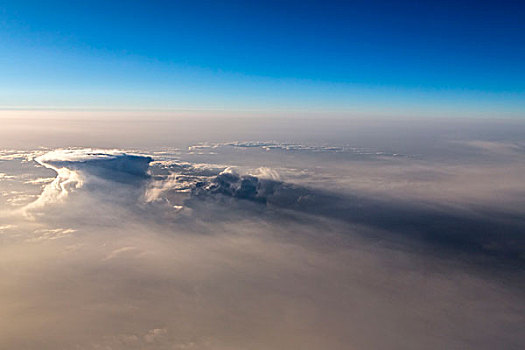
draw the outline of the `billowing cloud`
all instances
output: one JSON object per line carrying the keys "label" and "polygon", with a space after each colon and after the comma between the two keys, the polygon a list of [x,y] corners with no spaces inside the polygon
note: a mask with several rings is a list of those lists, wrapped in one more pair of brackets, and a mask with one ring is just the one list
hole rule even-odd
{"label": "billowing cloud", "polygon": [[[27,216],[8,210],[0,211],[0,295],[0,348],[53,349],[244,349],[459,348],[519,348],[524,339],[521,331],[525,309],[523,290],[524,224],[521,207],[486,201],[490,193],[477,190],[491,184],[489,175],[472,176],[488,165],[473,157],[469,166],[458,168],[452,160],[434,163],[414,158],[373,156],[356,159],[354,153],[308,146],[265,151],[274,144],[255,143],[213,147],[213,153],[152,148],[145,151],[81,149],[40,150],[33,163],[22,157],[6,159],[0,170],[10,179],[0,182],[6,200],[26,194],[39,197],[25,208]],[[519,173],[521,168],[514,151],[506,173]],[[461,191],[456,191],[458,180],[470,176],[473,181]],[[519,193],[520,183],[509,176],[505,185]],[[306,153],[307,160],[295,157]]]}
{"label": "billowing cloud", "polygon": [[[313,188],[281,180],[277,171],[267,167],[242,170],[224,165],[193,163],[185,161],[153,161],[152,157],[113,150],[72,149],[49,152],[35,159],[39,164],[52,169],[58,174],[54,181],[44,187],[40,196],[33,202],[25,206],[24,210],[29,213],[45,205],[62,201],[71,193],[85,187],[84,198],[91,198],[92,202],[110,203],[126,210],[134,209],[136,214],[150,217],[158,215],[165,221],[169,215],[174,221],[183,212],[188,215],[195,208],[200,208],[196,213],[202,212],[203,205],[222,203],[223,208],[232,211],[245,207],[246,201],[261,207],[255,211],[268,209],[292,211],[300,215],[316,216],[352,225],[361,225],[384,231],[381,238],[396,242],[409,238],[417,242],[439,246],[448,250],[471,254],[481,254],[479,259],[484,260],[483,256],[500,259],[506,263],[524,265],[525,239],[521,233],[525,228],[525,222],[518,217],[494,212],[487,216],[487,209],[471,207],[467,210],[385,198],[377,198],[356,193],[335,193],[329,188]],[[239,202],[224,202],[228,198]]]}
{"label": "billowing cloud", "polygon": [[54,170],[57,175],[53,181],[44,187],[43,191],[37,200],[27,205],[24,210],[29,211],[52,203],[56,203],[63,200],[72,192],[84,186],[87,181],[96,181],[100,179],[124,183],[135,182],[140,181],[148,177],[147,171],[152,158],[144,156],[129,154],[116,150],[72,149],[64,149],[48,152],[34,159],[36,162],[45,167]]}

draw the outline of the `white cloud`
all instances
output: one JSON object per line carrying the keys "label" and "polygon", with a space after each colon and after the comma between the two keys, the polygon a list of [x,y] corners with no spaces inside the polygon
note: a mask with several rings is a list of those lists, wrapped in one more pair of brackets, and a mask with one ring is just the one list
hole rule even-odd
{"label": "white cloud", "polygon": [[83,187],[87,182],[100,178],[115,181],[130,181],[136,178],[143,178],[147,177],[148,166],[152,159],[144,156],[132,154],[128,154],[118,150],[74,149],[64,149],[49,152],[40,156],[35,159],[39,164],[53,170],[58,174],[52,182],[45,186],[42,193],[37,200],[27,205],[24,209],[28,214],[35,209],[41,208],[46,205],[63,201],[70,193]]}
{"label": "white cloud", "polygon": [[105,261],[113,259],[124,254],[128,254],[128,253],[137,251],[137,248],[132,246],[128,246],[120,248],[114,250],[104,258]]}
{"label": "white cloud", "polygon": [[[465,223],[463,212],[442,205],[432,191],[425,191],[424,202],[412,202],[406,192],[392,200],[393,188],[376,186],[390,178],[389,184],[406,183],[407,188],[420,182],[437,186],[433,191],[447,191],[454,168],[398,162],[347,163],[321,158],[306,167],[288,163],[268,152],[259,152],[263,157],[228,158],[216,147],[220,164],[208,164],[209,159],[194,155],[159,153],[160,161],[151,162],[147,156],[116,150],[73,149],[50,152],[37,160],[57,173],[57,177],[45,186],[41,195],[29,208],[36,213],[32,221],[18,216],[2,216],[0,251],[1,328],[10,337],[0,337],[0,348],[149,350],[180,349],[280,349],[419,348],[437,349],[455,347],[487,349],[512,346],[524,340],[520,325],[525,306],[522,290],[515,288],[522,273],[496,269],[497,277],[479,267],[493,260],[464,251],[449,255],[439,244],[426,245],[410,235],[413,224],[426,215],[435,220],[422,226],[452,229]],[[21,177],[16,179],[21,185],[9,196],[26,195]],[[492,223],[490,215],[476,221]],[[381,195],[367,196],[374,187]],[[359,195],[349,192],[361,184]],[[415,205],[408,210],[404,206],[408,201]],[[473,207],[467,218],[477,215]]]}
{"label": "white cloud", "polygon": [[38,179],[34,179],[23,182],[27,184],[38,185],[44,185],[49,183],[53,181],[56,178],[36,178]]}
{"label": "white cloud", "polygon": [[37,242],[47,240],[54,240],[63,238],[68,237],[72,234],[76,232],[77,230],[69,228],[56,228],[54,229],[38,229],[34,231],[32,237],[26,240],[29,242]]}

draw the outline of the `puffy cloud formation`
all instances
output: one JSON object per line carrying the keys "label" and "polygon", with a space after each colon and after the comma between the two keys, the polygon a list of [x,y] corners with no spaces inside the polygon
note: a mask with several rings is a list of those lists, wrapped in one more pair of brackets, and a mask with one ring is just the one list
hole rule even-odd
{"label": "puffy cloud formation", "polygon": [[[281,180],[277,171],[267,167],[259,167],[239,173],[234,167],[174,160],[153,162],[153,158],[144,155],[130,154],[120,150],[63,149],[45,153],[35,158],[37,163],[56,172],[56,178],[45,186],[36,200],[23,207],[23,212],[29,215],[48,204],[61,202],[70,194],[86,186],[84,196],[96,201],[103,197],[106,204],[137,208],[145,215],[162,215],[166,212],[176,220],[176,215],[184,210],[187,215],[189,208],[201,207],[204,202],[224,202],[225,198],[240,200],[239,204],[231,202],[226,204],[233,211],[247,201],[269,208],[277,208],[295,212],[299,214],[313,215],[350,224],[358,224],[386,231],[382,238],[395,241],[408,238],[454,251],[474,253],[500,258],[511,264],[524,265],[525,239],[522,233],[525,228],[525,222],[519,217],[496,212],[488,214],[487,209],[471,207],[467,210],[423,205],[406,201],[372,197],[360,194],[336,193],[327,188],[310,187]],[[7,201],[30,198],[35,195],[20,195]]]}
{"label": "puffy cloud formation", "polygon": [[125,183],[132,183],[143,180],[148,177],[148,168],[152,158],[145,156],[129,154],[116,150],[74,149],[62,149],[49,152],[35,158],[37,163],[56,172],[57,176],[54,180],[45,186],[42,193],[37,200],[27,205],[24,209],[27,211],[61,201],[71,192],[84,186],[86,181],[100,179]]}
{"label": "puffy cloud formation", "polygon": [[[477,348],[521,348],[525,300],[523,292],[524,223],[521,206],[506,203],[521,200],[505,193],[505,203],[491,202],[491,176],[484,177],[477,153],[461,169],[453,162],[424,162],[412,157],[345,158],[346,152],[307,150],[308,162],[294,157],[298,151],[261,152],[260,143],[213,148],[215,154],[149,149],[140,154],[124,150],[75,149],[11,151],[0,165],[6,200],[24,195],[40,196],[25,208],[26,216],[8,209],[0,212],[0,295],[0,348],[45,349],[325,349],[379,348],[408,349]],[[521,173],[520,153],[512,152],[512,163],[505,163],[498,148],[497,159],[508,173]],[[505,185],[519,193],[521,182],[509,175]],[[501,166],[489,169],[494,175]]]}
{"label": "puffy cloud formation", "polygon": [[[350,224],[363,225],[384,231],[381,239],[397,241],[409,238],[413,240],[453,252],[473,254],[485,264],[487,255],[512,265],[525,266],[525,237],[522,233],[525,229],[525,221],[520,217],[490,210],[483,207],[472,207],[468,208],[448,207],[398,199],[382,198],[356,193],[335,193],[328,188],[310,187],[280,180],[276,171],[268,168],[258,168],[243,174],[231,167],[219,167],[211,165],[171,162],[155,164],[151,171],[157,179],[150,183],[146,191],[146,201],[151,202],[166,202],[171,207],[201,207],[203,203],[219,202],[234,211],[250,202],[255,203],[265,208],[282,209],[300,214],[312,215]],[[228,202],[224,199],[233,199],[241,202]]]}

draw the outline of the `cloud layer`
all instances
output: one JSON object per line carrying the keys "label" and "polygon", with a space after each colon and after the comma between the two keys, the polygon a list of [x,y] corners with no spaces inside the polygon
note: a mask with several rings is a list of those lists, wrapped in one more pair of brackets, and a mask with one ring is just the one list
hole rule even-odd
{"label": "cloud layer", "polygon": [[[0,347],[35,349],[313,349],[392,348],[396,349],[493,348],[520,349],[524,339],[521,331],[525,316],[524,279],[524,221],[519,208],[486,201],[483,191],[455,197],[437,195],[453,189],[457,179],[486,165],[478,162],[478,143],[454,145],[474,153],[469,164],[454,174],[454,162],[427,163],[416,157],[384,157],[377,154],[355,160],[327,144],[325,151],[306,147],[266,151],[258,142],[215,147],[212,152],[150,149],[146,151],[79,149],[12,151],[0,166],[6,199],[35,194],[37,199],[21,207],[7,204],[0,214],[0,290],[1,296]],[[499,147],[482,145],[485,158],[504,163]],[[521,156],[518,149],[502,147],[510,165]],[[519,191],[519,183],[510,178],[506,185]],[[506,170],[519,173],[519,162]],[[304,152],[308,162],[291,153]],[[391,187],[380,186],[387,177]]]}

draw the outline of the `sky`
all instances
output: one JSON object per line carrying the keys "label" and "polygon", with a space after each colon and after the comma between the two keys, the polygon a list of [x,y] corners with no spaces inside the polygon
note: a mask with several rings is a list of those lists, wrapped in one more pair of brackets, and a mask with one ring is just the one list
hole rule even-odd
{"label": "sky", "polygon": [[371,116],[426,116],[523,117],[525,112],[525,5],[520,1],[253,1],[46,1],[2,1],[0,5],[0,106],[3,110],[24,109],[87,109],[254,111],[266,111],[278,115],[291,111],[313,112]]}
{"label": "sky", "polygon": [[0,349],[158,350],[481,349],[525,349],[525,55],[525,4],[521,1],[170,1],[0,1]]}

